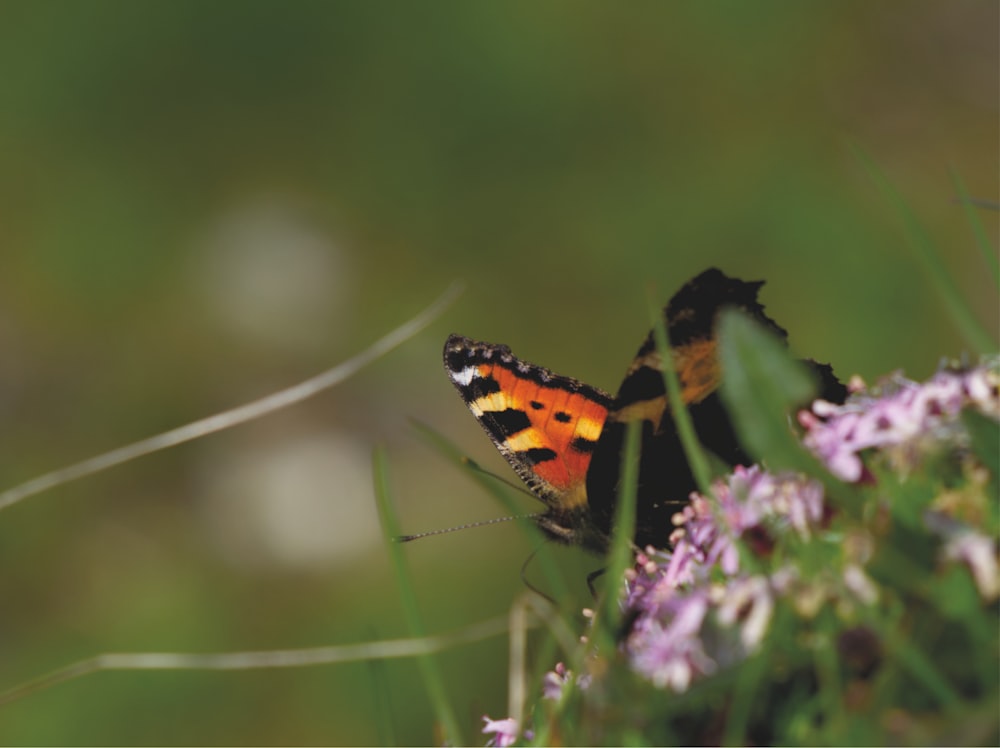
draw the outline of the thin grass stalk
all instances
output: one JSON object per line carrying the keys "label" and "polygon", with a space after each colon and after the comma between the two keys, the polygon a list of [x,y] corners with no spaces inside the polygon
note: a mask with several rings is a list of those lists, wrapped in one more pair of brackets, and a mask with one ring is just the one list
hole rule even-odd
{"label": "thin grass stalk", "polygon": [[225,671],[303,667],[375,660],[426,656],[461,645],[505,634],[509,630],[506,616],[484,621],[450,633],[420,638],[388,640],[354,644],[298,649],[211,653],[160,652],[106,653],[74,662],[15,686],[0,693],[1,706],[62,683],[97,672],[112,671],[188,670]]}
{"label": "thin grass stalk", "polygon": [[690,414],[684,401],[674,364],[663,313],[661,309],[653,299],[651,294],[647,294],[647,308],[652,321],[652,330],[656,346],[661,362],[661,369],[666,388],[671,411],[685,455],[699,490],[705,496],[711,496],[711,471],[702,447],[698,440]]}
{"label": "thin grass stalk", "polygon": [[[415,589],[401,545],[394,540],[399,534],[399,524],[391,498],[386,451],[383,447],[376,447],[373,453],[373,471],[375,496],[388,552],[398,587],[405,621],[412,637],[425,637],[425,631],[416,596]],[[464,744],[461,732],[445,691],[443,678],[434,657],[420,654],[418,661],[435,714],[444,731],[446,741],[456,746]]]}
{"label": "thin grass stalk", "polygon": [[993,278],[995,287],[1000,291],[1000,260],[997,255],[997,249],[990,242],[975,204],[969,195],[962,180],[954,168],[953,168],[949,170],[953,185],[968,221],[985,264]]}
{"label": "thin grass stalk", "polygon": [[621,478],[617,499],[612,537],[607,559],[604,588],[600,603],[598,621],[600,634],[604,637],[597,640],[598,648],[610,658],[617,647],[616,634],[620,623],[622,612],[619,602],[625,570],[634,563],[633,538],[635,533],[636,509],[641,441],[641,421],[630,421],[626,425],[621,467]]}
{"label": "thin grass stalk", "polygon": [[859,148],[855,148],[855,153],[878,188],[902,219],[906,238],[923,266],[930,280],[940,295],[955,324],[969,343],[982,355],[995,350],[996,344],[978,321],[946,267],[935,245],[899,193],[868,156]]}
{"label": "thin grass stalk", "polygon": [[461,283],[454,283],[429,306],[414,317],[376,341],[361,353],[301,383],[237,407],[124,446],[40,476],[0,492],[0,511],[27,498],[68,482],[96,473],[148,454],[175,446],[256,419],[304,400],[340,383],[415,335],[431,323],[455,300],[462,290]]}

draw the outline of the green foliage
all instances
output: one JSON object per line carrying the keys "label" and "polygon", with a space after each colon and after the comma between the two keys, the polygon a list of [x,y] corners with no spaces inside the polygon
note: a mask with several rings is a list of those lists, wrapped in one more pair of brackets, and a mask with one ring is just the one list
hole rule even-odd
{"label": "green foliage", "polygon": [[795,407],[807,402],[815,395],[816,385],[802,363],[794,360],[783,343],[758,323],[733,310],[724,310],[719,323],[719,353],[723,374],[721,397],[731,415],[739,438],[754,457],[767,459],[773,469],[804,469],[816,464],[803,450],[801,444],[788,427],[788,416]]}
{"label": "green foliage", "polygon": [[723,310],[719,323],[719,352],[723,373],[720,389],[722,399],[731,417],[738,437],[749,453],[773,471],[796,470],[813,476],[823,483],[829,495],[845,510],[854,511],[857,503],[856,492],[831,478],[815,458],[804,447],[788,423],[794,412],[815,397],[818,383],[813,373],[790,353],[786,345],[758,323],[734,310]]}

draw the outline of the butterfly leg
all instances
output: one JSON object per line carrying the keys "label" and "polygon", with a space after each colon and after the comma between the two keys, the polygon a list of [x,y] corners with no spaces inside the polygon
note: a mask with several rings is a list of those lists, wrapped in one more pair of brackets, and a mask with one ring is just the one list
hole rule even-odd
{"label": "butterfly leg", "polygon": [[532,551],[530,555],[527,557],[522,565],[520,573],[521,579],[527,588],[541,597],[553,605],[556,605],[556,601],[551,597],[543,592],[528,579],[526,574],[528,566],[538,553],[540,547]]}
{"label": "butterfly leg", "polygon": [[592,595],[596,599],[598,595],[593,583],[607,571],[606,567],[602,567],[588,574],[586,579],[588,587]]}

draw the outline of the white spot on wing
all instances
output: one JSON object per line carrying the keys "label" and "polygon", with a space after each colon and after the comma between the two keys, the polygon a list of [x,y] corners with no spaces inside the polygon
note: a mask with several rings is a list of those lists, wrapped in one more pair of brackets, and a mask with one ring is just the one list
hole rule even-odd
{"label": "white spot on wing", "polygon": [[468,386],[471,382],[478,374],[476,367],[466,367],[459,371],[452,370],[450,373],[451,378],[454,383],[460,386]]}

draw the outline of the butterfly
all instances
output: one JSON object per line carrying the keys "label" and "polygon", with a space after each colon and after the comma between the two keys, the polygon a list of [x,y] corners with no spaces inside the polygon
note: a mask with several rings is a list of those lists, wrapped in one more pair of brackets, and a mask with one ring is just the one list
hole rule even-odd
{"label": "butterfly", "polygon": [[[601,553],[608,547],[615,510],[626,424],[637,421],[642,425],[634,543],[638,546],[666,547],[673,528],[671,517],[686,504],[696,484],[682,448],[665,389],[660,355],[651,331],[637,352],[616,395],[517,358],[506,345],[479,342],[453,333],[444,344],[444,364],[449,378],[491,440],[528,488],[547,508],[533,517],[543,532],[555,540]],[[675,370],[700,443],[729,466],[752,462],[739,442],[717,392],[722,375],[715,328],[721,309],[736,307],[784,340],[788,333],[767,316],[756,297],[764,281],[746,282],[712,267],[685,283],[663,310]],[[828,365],[807,362],[821,380],[821,398],[842,403],[847,393]]]}

